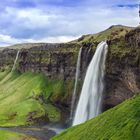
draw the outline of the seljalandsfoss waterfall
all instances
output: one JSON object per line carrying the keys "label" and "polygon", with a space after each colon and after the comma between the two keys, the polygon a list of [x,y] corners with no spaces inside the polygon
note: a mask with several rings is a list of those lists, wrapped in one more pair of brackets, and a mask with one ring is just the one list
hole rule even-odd
{"label": "seljalandsfoss waterfall", "polygon": [[75,81],[74,89],[72,97],[71,106],[70,119],[74,118],[73,117],[74,111],[74,107],[76,98],[77,86],[80,72],[80,67],[81,57],[82,47],[81,47],[78,54],[77,64],[76,68]]}
{"label": "seljalandsfoss waterfall", "polygon": [[76,111],[73,122],[73,125],[77,125],[83,123],[88,120],[95,117],[96,116],[101,112],[101,104],[102,96],[104,85],[104,80],[103,82],[104,77],[105,63],[108,47],[107,43],[103,41],[98,45],[95,53],[88,67],[83,85],[79,101],[77,106]]}
{"label": "seljalandsfoss waterfall", "polygon": [[16,56],[13,66],[11,71],[14,71],[15,70],[17,61],[19,56],[20,50],[18,50]]}

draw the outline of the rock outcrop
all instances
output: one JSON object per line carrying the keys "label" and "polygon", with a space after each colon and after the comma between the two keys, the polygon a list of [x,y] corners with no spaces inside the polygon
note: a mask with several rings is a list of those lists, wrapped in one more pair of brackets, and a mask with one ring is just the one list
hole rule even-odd
{"label": "rock outcrop", "polygon": [[138,27],[134,29],[125,36],[125,39],[127,46],[128,47],[134,48],[132,47],[140,48],[140,27]]}
{"label": "rock outcrop", "polygon": [[128,50],[122,49],[122,52],[118,51],[118,52],[111,49],[110,50],[108,54],[108,58],[106,64],[106,74],[105,79],[106,83],[106,87],[104,99],[104,105],[103,103],[104,110],[109,109],[107,108],[113,107],[118,104],[131,97],[139,92],[140,92],[140,56],[140,50],[135,48],[136,49],[132,49]]}

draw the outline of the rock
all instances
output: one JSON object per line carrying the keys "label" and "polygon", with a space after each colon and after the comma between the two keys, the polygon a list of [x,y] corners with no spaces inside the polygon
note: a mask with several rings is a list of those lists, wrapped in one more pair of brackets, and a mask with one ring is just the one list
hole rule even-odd
{"label": "rock", "polygon": [[138,27],[134,29],[126,35],[125,39],[127,44],[127,47],[133,47],[140,48],[140,27]]}

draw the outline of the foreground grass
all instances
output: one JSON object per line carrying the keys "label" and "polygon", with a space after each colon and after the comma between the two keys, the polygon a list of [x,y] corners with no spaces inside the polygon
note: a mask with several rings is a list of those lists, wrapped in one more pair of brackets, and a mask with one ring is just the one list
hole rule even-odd
{"label": "foreground grass", "polygon": [[17,133],[15,132],[13,132],[5,130],[0,130],[0,140],[36,140],[36,139],[26,135]]}
{"label": "foreground grass", "polygon": [[138,96],[128,100],[112,109],[109,110],[95,118],[81,125],[70,128],[61,134],[51,139],[54,140],[139,140],[140,138],[140,96]]}
{"label": "foreground grass", "polygon": [[61,84],[59,81],[55,80],[50,82],[43,74],[36,74],[28,72],[28,73],[21,74],[17,72],[7,73],[9,72],[0,72],[0,126],[10,126],[25,125],[29,125],[33,123],[37,122],[38,119],[55,122],[60,120],[60,111],[54,106],[49,103],[47,99],[53,91],[54,90],[52,86],[53,83],[54,87],[56,84],[58,90],[61,89]]}

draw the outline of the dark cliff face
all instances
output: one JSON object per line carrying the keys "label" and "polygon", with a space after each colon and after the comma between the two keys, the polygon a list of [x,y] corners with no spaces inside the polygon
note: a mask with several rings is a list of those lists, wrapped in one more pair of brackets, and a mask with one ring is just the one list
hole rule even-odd
{"label": "dark cliff face", "polygon": [[3,70],[7,68],[8,67],[12,67],[12,66],[14,62],[15,57],[17,52],[17,50],[11,49],[3,49],[5,50],[1,50],[0,53],[0,69]]}
{"label": "dark cliff face", "polygon": [[[118,104],[131,97],[140,92],[140,48],[139,44],[140,38],[140,30],[139,28],[135,28],[137,29],[134,29],[128,33],[126,35],[124,39],[121,38],[121,40],[116,42],[120,43],[119,44],[118,48],[112,46],[113,44],[110,45],[107,59],[106,64],[106,74],[105,79],[106,83],[104,100],[103,105],[103,109],[105,110]],[[122,40],[123,40],[125,41],[122,42]]]}
{"label": "dark cliff face", "polygon": [[132,47],[140,48],[140,27],[138,27],[134,29],[125,36],[126,46],[129,47],[134,48]]}
{"label": "dark cliff face", "polygon": [[79,47],[78,45],[71,45],[59,44],[55,45],[48,45],[44,46],[21,50],[20,55],[19,61],[19,65],[18,70],[21,72],[31,71],[34,72],[42,72],[47,76],[50,78],[60,78],[64,80],[71,78],[69,77],[73,78],[74,77],[75,65],[76,62],[75,61]]}
{"label": "dark cliff face", "polygon": [[[17,70],[22,73],[30,71],[30,72],[34,72],[36,73],[40,72],[43,73],[50,78],[54,79],[55,78],[59,78],[64,80],[75,79],[76,66],[78,54],[80,47],[82,47],[81,68],[80,66],[81,76],[79,76],[83,79],[88,65],[92,57],[93,53],[91,46],[86,46],[80,45],[76,43],[71,43],[67,44],[45,44],[40,46],[36,46],[29,48],[20,48],[20,50],[18,60]],[[0,69],[5,69],[8,67],[11,69],[14,63],[18,49],[10,49],[7,48],[0,51]]]}
{"label": "dark cliff face", "polygon": [[[75,44],[44,44],[46,45],[37,46],[29,48],[21,48],[20,51],[19,55],[18,62],[17,70],[21,72],[21,73],[29,71],[34,72],[43,72],[46,76],[50,77],[55,78],[55,76],[60,76],[62,79],[62,77],[65,79],[70,77],[74,77],[76,61],[77,54],[80,47],[79,45]],[[16,59],[17,50],[15,49],[5,49],[0,52],[0,63],[1,69],[5,69],[7,65],[10,69],[11,68],[14,62],[15,57]]]}
{"label": "dark cliff face", "polygon": [[[19,55],[18,62],[17,70],[22,73],[30,71],[35,72],[44,73],[48,78],[53,79],[58,79],[63,81],[66,86],[66,91],[65,96],[61,96],[55,97],[51,97],[52,102],[58,106],[65,107],[69,109],[71,101],[71,97],[73,90],[74,82],[76,67],[78,52],[81,46],[83,46],[82,51],[81,63],[80,74],[81,83],[79,87],[79,93],[80,93],[82,82],[84,78],[87,67],[90,62],[95,51],[95,45],[93,48],[87,43],[79,45],[79,43],[70,43],[66,44],[42,44],[41,46],[37,46],[29,48],[22,48]],[[126,34],[126,36],[110,40],[109,49],[107,58],[106,63],[105,88],[103,102],[103,110],[110,108],[120,103],[126,99],[129,98],[139,92],[140,92],[140,51],[139,42],[140,34],[139,30],[135,29]],[[16,56],[17,50],[13,49],[5,49],[0,52],[0,69],[4,69],[8,67],[12,68],[13,63]],[[95,43],[92,43],[97,45],[97,40]]]}
{"label": "dark cliff face", "polygon": [[106,68],[105,85],[106,83],[104,99],[103,108],[105,110],[118,104],[131,97],[140,92],[140,49],[138,49],[134,48],[136,49],[125,50],[128,52],[122,52],[123,54],[120,52],[116,53],[116,50],[115,53],[113,49],[110,49],[108,55],[108,56],[106,64]]}
{"label": "dark cliff face", "polygon": [[[81,46],[78,44],[47,44],[47,45],[36,47],[35,47],[28,49],[22,49],[20,52],[20,56],[18,60],[19,62],[18,70],[21,72],[25,72],[29,71],[36,72],[42,72],[47,76],[50,78],[54,79],[55,78],[59,78],[62,80],[74,80],[75,76],[76,66],[78,54],[79,50]],[[83,47],[82,51],[81,66],[81,72],[85,73],[86,68],[88,63],[88,59],[89,59],[87,54],[89,53],[89,47]]]}

